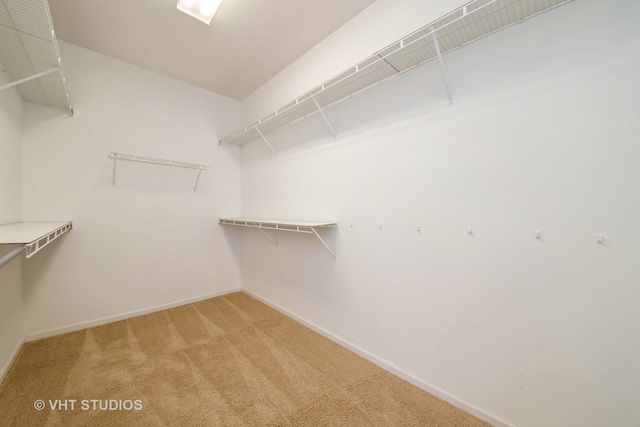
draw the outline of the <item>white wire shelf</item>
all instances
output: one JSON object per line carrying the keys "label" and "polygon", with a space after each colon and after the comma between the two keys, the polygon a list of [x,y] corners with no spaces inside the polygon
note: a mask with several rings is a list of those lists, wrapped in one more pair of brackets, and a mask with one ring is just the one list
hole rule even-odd
{"label": "white wire shelf", "polygon": [[0,63],[12,82],[0,87],[0,91],[14,86],[23,100],[48,105],[54,105],[67,109],[70,115],[73,115],[73,108],[66,85],[66,80],[47,0],[0,0]]}
{"label": "white wire shelf", "polygon": [[319,234],[317,229],[322,228],[337,228],[337,222],[315,221],[301,221],[279,220],[268,220],[237,218],[220,218],[218,224],[254,228],[259,229],[273,244],[278,245],[277,241],[267,234],[264,230],[286,231],[293,232],[311,234],[315,235],[316,237],[332,255],[335,260],[336,256],[334,252]]}
{"label": "white wire shelf", "polygon": [[72,221],[66,221],[64,222],[29,222],[9,224],[0,226],[0,245],[24,245],[26,252],[26,257],[29,258],[41,250],[63,234],[72,229]]}
{"label": "white wire shelf", "polygon": [[231,143],[240,146],[262,137],[276,155],[276,151],[263,134],[303,119],[318,112],[322,114],[335,137],[336,133],[322,111],[326,108],[349,98],[357,93],[439,57],[442,62],[442,55],[503,29],[574,0],[473,0],[441,18],[408,35],[304,94],[264,117],[220,139],[219,144]]}
{"label": "white wire shelf", "polygon": [[198,173],[194,187],[194,193],[196,190],[202,170],[207,170],[210,166],[199,164],[189,163],[180,161],[163,159],[145,156],[114,152],[110,152],[109,156],[113,161],[113,185],[115,188],[116,178],[116,172],[117,170],[116,165],[117,161],[134,162],[168,166],[192,169],[197,169]]}

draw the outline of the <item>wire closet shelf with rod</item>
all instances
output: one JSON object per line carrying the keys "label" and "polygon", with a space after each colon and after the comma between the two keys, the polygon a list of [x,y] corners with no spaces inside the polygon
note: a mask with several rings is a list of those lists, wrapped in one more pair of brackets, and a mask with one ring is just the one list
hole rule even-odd
{"label": "wire closet shelf with rod", "polygon": [[327,108],[345,100],[364,90],[433,60],[439,61],[449,102],[454,103],[454,95],[445,68],[443,55],[510,26],[521,22],[574,0],[472,0],[463,6],[415,31],[349,68],[254,122],[247,125],[227,135],[219,140],[219,145],[232,144],[240,146],[260,138],[277,157],[278,152],[267,137],[269,132],[298,121],[317,113],[321,115],[335,139],[338,133],[325,113]]}

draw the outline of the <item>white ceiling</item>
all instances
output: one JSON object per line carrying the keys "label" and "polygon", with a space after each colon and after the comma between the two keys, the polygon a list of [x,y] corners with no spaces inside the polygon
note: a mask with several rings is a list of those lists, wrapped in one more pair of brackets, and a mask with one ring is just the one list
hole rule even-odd
{"label": "white ceiling", "polygon": [[328,35],[376,0],[224,0],[209,26],[177,10],[175,0],[49,0],[56,35],[60,39],[184,81],[240,101]]}

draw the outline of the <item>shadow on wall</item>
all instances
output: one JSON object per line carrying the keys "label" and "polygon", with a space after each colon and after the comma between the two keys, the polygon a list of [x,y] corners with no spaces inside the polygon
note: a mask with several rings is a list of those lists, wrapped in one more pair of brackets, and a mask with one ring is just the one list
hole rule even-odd
{"label": "shadow on wall", "polygon": [[55,262],[59,252],[59,247],[67,239],[68,233],[65,233],[50,244],[42,249],[35,255],[31,258],[25,259],[23,273],[23,294],[25,305],[27,305],[31,298],[37,290],[42,278],[46,273],[51,263]]}
{"label": "shadow on wall", "polygon": [[229,227],[223,226],[218,224],[217,226],[221,228],[225,247],[225,250],[232,254],[231,257],[234,263],[234,267],[235,271],[241,271],[242,265],[242,248],[241,239],[237,238],[242,236],[237,233],[243,230],[234,230]]}
{"label": "shadow on wall", "polygon": [[23,137],[36,137],[46,132],[49,132],[64,121],[74,119],[69,115],[68,111],[60,107],[50,106],[28,102],[25,102],[25,108],[29,108],[29,114],[24,114],[23,117],[24,122],[23,129]]}

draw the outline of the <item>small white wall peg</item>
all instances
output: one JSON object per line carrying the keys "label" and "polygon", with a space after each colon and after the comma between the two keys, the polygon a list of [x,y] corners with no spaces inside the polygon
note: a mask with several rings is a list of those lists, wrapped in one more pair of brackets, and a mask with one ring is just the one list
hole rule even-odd
{"label": "small white wall peg", "polygon": [[353,229],[353,223],[350,223],[350,228]]}
{"label": "small white wall peg", "polygon": [[599,234],[595,237],[597,237],[597,242],[598,244],[602,244],[604,240],[604,238],[603,234]]}
{"label": "small white wall peg", "polygon": [[472,227],[468,227],[467,234],[469,235],[473,235],[473,231]]}
{"label": "small white wall peg", "polygon": [[380,222],[378,226],[379,230],[382,230],[382,225]]}
{"label": "small white wall peg", "polygon": [[535,238],[539,240],[541,238],[541,234],[539,230],[538,229],[535,233]]}
{"label": "small white wall peg", "polygon": [[419,234],[421,232],[421,228],[419,225],[416,230]]}

